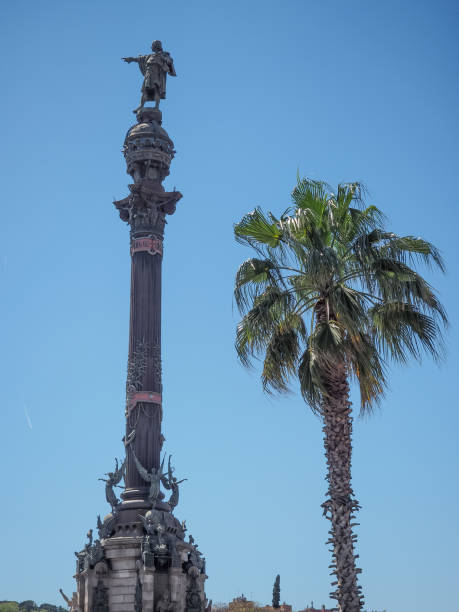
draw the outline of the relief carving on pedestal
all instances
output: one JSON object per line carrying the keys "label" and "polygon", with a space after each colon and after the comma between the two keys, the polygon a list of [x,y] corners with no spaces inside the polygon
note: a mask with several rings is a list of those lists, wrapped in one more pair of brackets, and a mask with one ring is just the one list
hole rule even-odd
{"label": "relief carving on pedestal", "polygon": [[137,572],[137,580],[135,593],[134,604],[134,611],[137,612],[142,612],[143,606],[142,584],[140,580],[139,574]]}
{"label": "relief carving on pedestal", "polygon": [[108,599],[108,588],[104,584],[100,576],[97,584],[93,592],[93,599],[92,608],[91,612],[109,612]]}
{"label": "relief carving on pedestal", "polygon": [[173,602],[170,601],[170,596],[168,591],[165,591],[162,595],[161,597],[156,605],[156,612],[171,612],[174,610],[174,606]]}
{"label": "relief carving on pedestal", "polygon": [[187,589],[186,596],[186,605],[185,612],[203,612],[204,607],[199,586],[197,581],[197,577],[199,574],[198,568],[193,567],[188,570],[189,580],[189,585]]}

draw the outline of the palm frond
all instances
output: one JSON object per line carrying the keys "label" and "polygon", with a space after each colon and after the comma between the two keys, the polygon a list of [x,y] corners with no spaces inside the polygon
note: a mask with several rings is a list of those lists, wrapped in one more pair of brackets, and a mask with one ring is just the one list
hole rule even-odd
{"label": "palm frond", "polygon": [[363,202],[363,194],[365,190],[364,186],[358,182],[354,182],[350,183],[340,183],[338,186],[337,192],[335,200],[336,200],[335,224],[337,228],[340,228],[348,215],[350,206],[353,202],[361,207]]}
{"label": "palm frond", "polygon": [[316,351],[309,345],[301,356],[298,367],[298,376],[300,384],[300,388],[302,396],[309,405],[313,412],[317,414],[321,412],[321,405],[325,394],[326,396],[325,383],[322,377],[324,371],[320,364],[319,357]]}
{"label": "palm frond", "polygon": [[323,362],[329,365],[333,365],[342,360],[344,355],[344,347],[343,340],[345,331],[338,321],[333,320],[317,323],[313,332],[310,336],[310,345],[316,353],[320,355]]}
{"label": "palm frond", "polygon": [[359,291],[347,286],[343,283],[336,283],[331,288],[328,295],[331,310],[334,314],[342,326],[350,333],[358,333],[360,330],[365,329],[368,323],[367,310],[367,302],[364,296]]}
{"label": "palm frond", "polygon": [[365,266],[369,260],[371,261],[381,256],[381,252],[377,248],[378,243],[387,239],[391,239],[396,236],[389,232],[385,232],[379,228],[374,228],[369,232],[361,233],[356,236],[351,245],[351,250],[354,257],[359,264]]}
{"label": "palm frond", "polygon": [[260,295],[254,298],[252,307],[242,319],[237,327],[235,345],[239,360],[248,368],[251,364],[251,358],[266,349],[272,335],[283,320],[287,319],[292,315],[293,297],[289,291],[282,291],[276,286],[268,286]]}
{"label": "palm frond", "polygon": [[405,263],[408,261],[415,264],[417,258],[420,260],[429,267],[435,266],[445,273],[445,265],[440,252],[433,244],[420,238],[416,238],[412,236],[397,236],[392,234],[391,238],[387,241],[381,249],[381,255],[396,258]]}
{"label": "palm frond", "polygon": [[297,250],[296,245],[291,247],[295,254],[298,263],[304,276],[308,278],[310,284],[316,288],[316,290],[326,292],[334,278],[340,273],[341,265],[336,252],[333,248],[324,246],[320,249],[310,248],[303,251]]}
{"label": "palm frond", "polygon": [[306,332],[302,318],[293,314],[281,322],[274,331],[266,347],[266,351],[263,364],[262,377],[262,382],[264,390],[268,392],[285,392],[289,390],[289,383],[292,376],[296,373],[301,344],[306,338]]}
{"label": "palm frond", "polygon": [[373,230],[377,228],[383,227],[385,219],[384,215],[380,209],[373,205],[363,208],[349,207],[349,213],[342,222],[342,226],[340,229],[340,235],[341,239],[344,244],[350,244],[355,239],[364,234],[368,234]]}
{"label": "palm frond", "polygon": [[253,246],[259,244],[266,245],[273,248],[278,245],[281,234],[280,230],[272,215],[266,216],[259,206],[254,211],[244,216],[241,221],[234,226],[234,231],[237,242],[247,243]]}
{"label": "palm frond", "polygon": [[294,204],[297,209],[310,209],[320,220],[324,212],[325,204],[328,199],[331,189],[329,185],[322,181],[316,181],[308,178],[298,179],[297,184],[293,190],[291,196]]}
{"label": "palm frond", "polygon": [[369,263],[369,265],[362,272],[362,276],[366,285],[372,290],[377,290],[383,300],[390,302],[406,302],[422,309],[434,317],[439,317],[445,326],[448,322],[446,312],[436,296],[431,286],[418,273],[403,262],[388,258],[379,257]]}
{"label": "palm frond", "polygon": [[373,325],[374,341],[379,347],[384,356],[392,358],[402,363],[406,363],[408,354],[420,362],[423,352],[428,352],[436,361],[440,360],[444,352],[444,347],[441,329],[434,318],[421,312],[412,304],[401,302],[387,302],[368,309]]}
{"label": "palm frond", "polygon": [[380,355],[374,342],[370,335],[362,332],[347,335],[345,340],[348,371],[351,376],[357,380],[360,388],[361,408],[361,414],[372,410],[375,406],[379,405],[384,395],[384,391],[387,385],[386,374],[386,366]]}
{"label": "palm frond", "polygon": [[236,303],[240,311],[244,311],[253,300],[269,285],[275,284],[279,275],[276,271],[276,266],[270,259],[264,259],[250,258],[243,262],[236,273],[236,280],[234,294]]}

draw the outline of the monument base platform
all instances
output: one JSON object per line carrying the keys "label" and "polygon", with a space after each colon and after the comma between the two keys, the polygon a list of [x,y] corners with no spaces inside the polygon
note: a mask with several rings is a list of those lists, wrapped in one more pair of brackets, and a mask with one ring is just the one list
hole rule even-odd
{"label": "monument base platform", "polygon": [[[88,534],[89,542],[77,556],[76,591],[70,604],[70,612],[210,612],[211,605],[207,601],[204,590],[205,575],[205,561],[191,535],[187,543],[184,539],[184,530],[175,528],[174,524],[180,525],[172,514],[150,509],[145,516],[140,516],[142,521],[130,525],[131,535],[117,535],[122,531],[115,528],[115,533],[108,538],[92,541],[92,530]],[[108,515],[99,528],[99,535],[103,530],[116,516]],[[122,532],[127,532],[126,525]]]}

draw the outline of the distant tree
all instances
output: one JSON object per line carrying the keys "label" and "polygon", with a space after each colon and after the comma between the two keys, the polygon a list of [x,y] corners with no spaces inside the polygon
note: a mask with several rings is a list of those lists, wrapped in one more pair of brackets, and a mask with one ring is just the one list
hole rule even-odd
{"label": "distant tree", "polygon": [[275,608],[279,608],[280,606],[280,575],[277,575],[274,584],[273,588],[272,607]]}
{"label": "distant tree", "polygon": [[18,604],[19,610],[29,612],[34,609],[37,608],[37,603],[32,600],[26,600],[24,601],[23,601]]}
{"label": "distant tree", "polygon": [[17,602],[7,601],[3,601],[5,602],[0,603],[0,612],[18,612],[18,606]]}

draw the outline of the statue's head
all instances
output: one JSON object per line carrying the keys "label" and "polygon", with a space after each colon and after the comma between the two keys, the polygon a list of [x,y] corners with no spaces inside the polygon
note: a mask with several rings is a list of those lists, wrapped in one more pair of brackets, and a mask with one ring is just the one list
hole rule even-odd
{"label": "statue's head", "polygon": [[153,41],[153,42],[151,47],[153,52],[162,52],[162,45],[161,41],[157,40]]}

